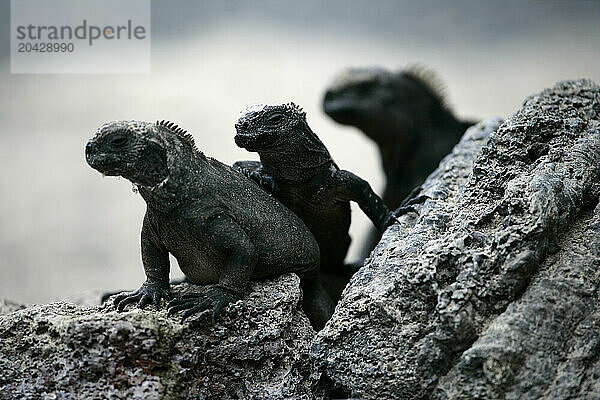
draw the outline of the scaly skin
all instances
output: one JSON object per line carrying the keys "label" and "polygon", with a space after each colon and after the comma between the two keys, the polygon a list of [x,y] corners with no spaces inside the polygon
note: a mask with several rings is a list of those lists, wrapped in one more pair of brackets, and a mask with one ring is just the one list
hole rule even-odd
{"label": "scaly skin", "polygon": [[[443,157],[449,153],[467,128],[475,122],[458,120],[447,106],[428,73],[424,71],[415,69],[395,72],[377,68],[356,68],[345,71],[338,75],[325,94],[323,102],[323,111],[338,123],[357,127],[378,144],[383,169],[387,179],[386,186],[382,197],[386,204],[392,208],[397,208],[413,188],[418,187],[437,166]],[[373,231],[364,250],[365,257],[380,239],[380,234]]]}
{"label": "scaly skin", "polygon": [[[141,233],[142,260],[147,279],[139,290],[117,296],[115,303],[120,312],[131,302],[143,307],[151,303],[159,306],[161,299],[169,300],[170,313],[183,311],[183,319],[204,310],[212,310],[213,323],[223,308],[229,303],[241,298],[249,288],[250,280],[271,277],[290,272],[298,273],[307,287],[313,282],[319,265],[319,249],[314,237],[299,218],[241,174],[220,162],[205,156],[195,148],[190,135],[171,123],[161,122],[156,124],[132,121],[119,121],[103,125],[86,146],[86,159],[91,167],[107,175],[121,175],[135,184],[147,205]],[[188,296],[172,300],[169,284],[169,253],[175,257],[188,280],[196,284],[217,284],[205,294]],[[316,289],[306,296],[305,309],[314,325],[320,328],[332,313],[331,301],[324,291]]]}
{"label": "scaly skin", "polygon": [[[236,162],[233,166],[258,183],[299,216],[311,231],[319,244],[322,272],[343,278],[342,288],[354,271],[343,264],[350,242],[348,231],[351,222],[350,201],[355,201],[380,232],[396,220],[394,216],[379,197],[372,191],[368,183],[350,172],[338,168],[326,148],[307,124],[304,111],[292,103],[276,105],[259,105],[248,108],[237,122],[235,141],[238,146],[259,154],[261,162],[249,161]],[[334,298],[339,297],[340,285],[334,288],[329,281],[327,286]]]}

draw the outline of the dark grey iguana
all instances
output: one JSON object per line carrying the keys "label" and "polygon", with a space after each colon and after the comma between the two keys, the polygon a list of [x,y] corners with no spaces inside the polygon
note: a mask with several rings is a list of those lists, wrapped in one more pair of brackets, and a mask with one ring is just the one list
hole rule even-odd
{"label": "dark grey iguana", "polygon": [[[367,182],[348,171],[339,169],[326,148],[307,123],[305,113],[296,105],[291,103],[276,105],[256,105],[245,110],[236,124],[235,142],[239,146],[259,154],[261,161],[243,161],[233,164],[238,169],[257,182],[298,215],[310,229],[319,244],[321,257],[321,270],[328,274],[345,277],[346,283],[353,270],[343,264],[351,240],[348,231],[351,222],[350,201],[355,201],[381,232],[395,221],[395,217],[384,203],[372,190]],[[332,288],[326,285],[335,298],[341,288]]]}
{"label": "dark grey iguana", "polygon": [[290,272],[299,273],[303,284],[305,310],[316,327],[321,327],[332,313],[332,305],[327,293],[313,280],[319,265],[319,249],[314,237],[298,217],[238,172],[215,160],[205,156],[196,148],[190,135],[174,124],[165,122],[149,123],[133,121],[121,121],[104,124],[86,146],[86,159],[90,166],[106,175],[121,175],[136,185],[147,206],[141,233],[141,253],[147,280],[138,290],[120,295],[114,300],[119,311],[128,304],[136,302],[140,308],[152,303],[158,306],[161,299],[171,300],[169,281],[169,253],[174,256],[185,275],[193,284],[217,284],[205,294],[173,300],[169,303],[170,313],[185,310],[183,318],[208,309],[213,311],[213,322],[225,305],[241,298],[248,288],[250,280],[270,277]]}
{"label": "dark grey iguana", "polygon": [[[347,70],[338,75],[326,92],[323,101],[323,111],[338,123],[354,126],[360,129],[378,145],[383,169],[387,179],[386,186],[382,197],[386,204],[392,208],[397,208],[413,188],[418,187],[437,166],[443,157],[449,153],[468,127],[475,123],[471,121],[458,120],[446,104],[430,73],[417,69],[393,72],[378,68],[356,68]],[[366,247],[365,256],[380,239],[379,233],[373,232]]]}

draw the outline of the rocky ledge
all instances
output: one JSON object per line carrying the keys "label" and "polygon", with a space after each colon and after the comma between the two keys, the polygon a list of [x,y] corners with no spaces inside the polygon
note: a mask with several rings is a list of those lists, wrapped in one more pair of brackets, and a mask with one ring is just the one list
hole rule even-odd
{"label": "rocky ledge", "polygon": [[[62,302],[32,306],[0,317],[0,399],[203,399],[226,398],[285,399],[291,398],[308,399],[318,397],[316,375],[311,371],[308,356],[309,345],[315,334],[307,318],[299,309],[301,295],[298,276],[289,274],[273,280],[256,283],[249,297],[231,305],[222,313],[216,326],[212,327],[207,313],[191,318],[181,325],[178,317],[167,317],[165,309],[157,310],[152,307],[142,310],[134,308],[122,313],[116,312],[110,301],[103,307],[88,307]],[[178,295],[197,290],[192,285],[182,284],[173,288]]]}
{"label": "rocky ledge", "polygon": [[[299,307],[301,296],[298,278],[292,274],[256,284],[250,296],[227,307],[215,328],[210,326],[208,315],[198,316],[183,325],[163,309],[132,310],[117,314],[112,305],[89,307],[62,302],[28,307],[6,303],[0,309],[0,398],[39,399],[203,399],[207,398],[308,399],[334,396],[373,399],[552,399],[600,398],[600,121],[600,87],[589,80],[565,81],[527,99],[521,109],[504,122],[496,118],[471,127],[460,142],[422,186],[427,200],[389,229],[369,259],[348,285],[331,321],[316,335]],[[199,289],[185,284],[174,287],[178,294]]]}

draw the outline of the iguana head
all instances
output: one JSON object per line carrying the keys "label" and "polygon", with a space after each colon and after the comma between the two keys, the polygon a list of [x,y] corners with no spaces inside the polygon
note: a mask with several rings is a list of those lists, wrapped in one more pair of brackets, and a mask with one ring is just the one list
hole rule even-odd
{"label": "iguana head", "polygon": [[88,141],[85,151],[86,160],[91,167],[106,175],[115,176],[122,176],[138,185],[149,187],[155,186],[166,180],[169,176],[168,153],[174,148],[181,148],[181,152],[194,149],[190,137],[182,129],[171,123],[165,121],[154,123],[135,121],[117,121],[105,124],[98,129],[96,135]]}
{"label": "iguana head", "polygon": [[271,105],[260,104],[251,106],[242,111],[241,115],[235,126],[236,131],[235,140],[237,145],[251,151],[273,150],[285,146],[309,129],[306,120],[306,114],[302,109],[293,103],[287,103],[283,104]]}
{"label": "iguana head", "polygon": [[410,130],[415,125],[422,126],[430,123],[434,119],[447,113],[445,106],[434,79],[429,72],[417,69],[395,72],[379,68],[355,68],[344,71],[336,77],[325,93],[323,101],[323,111],[337,122],[342,124],[356,126],[375,140],[383,139],[378,135],[385,135],[387,131],[397,133]]}

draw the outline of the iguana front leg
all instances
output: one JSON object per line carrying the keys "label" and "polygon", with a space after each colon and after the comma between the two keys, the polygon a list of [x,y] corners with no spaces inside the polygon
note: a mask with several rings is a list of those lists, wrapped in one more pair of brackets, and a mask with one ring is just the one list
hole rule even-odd
{"label": "iguana front leg", "polygon": [[127,305],[135,302],[140,309],[151,303],[158,307],[161,299],[171,300],[172,296],[170,292],[169,275],[170,265],[168,252],[161,244],[146,214],[144,218],[141,235],[141,245],[142,261],[147,279],[138,290],[124,293],[116,297],[114,303],[120,313]]}
{"label": "iguana front leg", "polygon": [[252,180],[260,186],[265,191],[270,194],[275,194],[277,188],[273,177],[269,175],[264,172],[263,167],[260,161],[239,161],[234,163],[232,167],[246,176]]}
{"label": "iguana front leg", "polygon": [[339,170],[334,173],[334,177],[338,191],[338,195],[345,200],[353,201],[357,203],[361,209],[371,220],[377,229],[382,233],[385,229],[396,221],[396,217],[384,203],[382,199],[373,191],[368,183],[364,180],[350,172],[345,170]]}
{"label": "iguana front leg", "polygon": [[221,214],[202,224],[197,226],[197,234],[209,240],[211,247],[224,256],[225,262],[218,284],[204,293],[184,295],[180,298],[172,300],[169,304],[169,315],[186,310],[182,315],[182,321],[194,314],[212,309],[212,324],[214,325],[218,316],[225,306],[234,301],[241,299],[248,290],[250,285],[250,281],[256,262],[256,254],[254,246],[246,233],[231,217]]}

